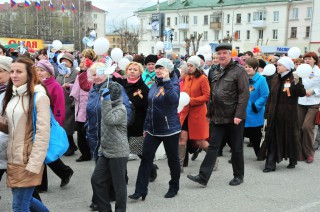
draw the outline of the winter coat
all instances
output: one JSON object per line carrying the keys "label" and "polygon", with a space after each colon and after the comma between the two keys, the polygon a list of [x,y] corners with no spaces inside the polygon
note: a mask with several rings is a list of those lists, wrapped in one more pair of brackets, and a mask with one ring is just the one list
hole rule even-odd
{"label": "winter coat", "polygon": [[180,94],[178,80],[174,73],[170,80],[166,81],[156,78],[156,82],[151,88],[148,95],[148,106],[146,118],[144,126],[144,130],[153,136],[170,136],[178,133],[181,131],[181,127],[178,116],[177,111],[179,100]]}
{"label": "winter coat", "polygon": [[[8,134],[1,132],[0,133],[0,169],[6,169],[7,167],[6,156],[6,152],[9,138]],[[4,92],[0,94],[0,114],[2,114],[2,103],[5,93],[6,92]]]}
{"label": "winter coat", "polygon": [[44,161],[49,143],[50,133],[50,102],[49,98],[46,94],[44,86],[36,85],[34,89],[38,94],[36,97],[36,102],[37,118],[35,140],[32,142],[33,132],[32,123],[27,123],[27,114],[29,103],[29,95],[27,89],[27,83],[17,88],[13,85],[13,95],[7,106],[5,113],[5,117],[0,116],[0,130],[3,131],[7,130],[9,133],[9,140],[6,154],[7,156],[7,186],[11,188],[31,187],[36,186],[41,184],[43,170],[44,168]]}
{"label": "winter coat", "polygon": [[299,97],[298,102],[299,105],[318,105],[320,102],[320,70],[318,66],[316,65],[315,64],[312,74],[314,75],[313,77],[303,78],[302,80],[302,84],[303,84],[305,89],[308,90],[313,90],[314,92],[314,94],[308,97],[307,96],[301,97]]}
{"label": "winter coat", "polygon": [[[265,158],[271,142],[276,142],[276,162],[280,163],[283,158],[287,159],[288,158],[300,160],[302,159],[301,152],[301,148],[299,138],[299,127],[297,111],[298,97],[302,97],[305,96],[306,92],[301,82],[301,78],[299,83],[295,85],[294,78],[291,70],[291,72],[281,78],[282,75],[276,74],[272,81],[272,85],[268,99],[266,108],[267,124],[267,128],[264,142],[262,144],[259,156],[261,159]],[[284,90],[284,84],[288,81],[290,84],[290,97]]]}
{"label": "winter coat", "polygon": [[[70,94],[70,97],[74,98],[75,108],[75,121],[81,122],[85,122],[86,120],[86,107],[87,105],[89,92],[82,89],[81,90],[80,81],[81,77],[83,78],[82,74],[87,80],[87,72],[79,72],[77,78],[76,76],[75,82],[72,86]],[[82,83],[84,83],[83,80]]]}
{"label": "winter coat", "polygon": [[268,98],[269,92],[268,84],[267,83],[266,78],[261,75],[257,72],[249,81],[249,87],[250,95],[247,107],[246,112],[247,117],[245,123],[245,127],[256,127],[261,126],[264,124],[264,120],[265,106]]}
{"label": "winter coat", "polygon": [[223,69],[221,69],[220,64],[213,73],[211,85],[211,101],[213,103],[209,105],[207,117],[212,119],[215,124],[221,124],[234,123],[234,118],[238,118],[244,120],[246,119],[246,109],[249,97],[249,92],[248,85],[249,79],[247,74],[243,67],[231,60],[227,66]]}
{"label": "winter coat", "polygon": [[102,105],[101,136],[101,144],[99,150],[99,155],[102,155],[107,158],[124,158],[129,156],[129,147],[127,135],[127,118],[126,109],[122,102],[122,96],[118,99],[113,101],[109,100],[102,100]]}
{"label": "winter coat", "polygon": [[[75,118],[74,105],[73,98],[70,97],[70,88],[63,88],[65,97],[65,120],[63,128],[66,130],[67,135],[73,135],[75,128]],[[77,70],[73,68],[71,68],[71,74],[67,77],[64,75],[59,74],[56,79],[57,81],[61,86],[66,83],[72,84],[74,83],[77,76]]]}
{"label": "winter coat", "polygon": [[190,101],[188,105],[184,107],[180,114],[180,121],[181,127],[188,116],[188,131],[189,139],[194,140],[203,140],[209,138],[209,125],[206,120],[207,109],[206,104],[210,97],[210,88],[208,80],[206,76],[203,74],[198,78],[189,75],[185,77],[184,90],[190,97]]}
{"label": "winter coat", "polygon": [[135,109],[134,121],[132,125],[128,126],[128,137],[136,137],[143,136],[143,128],[146,116],[147,109],[148,107],[148,96],[149,90],[148,86],[143,83],[141,76],[140,79],[135,83],[134,84],[128,83],[126,79],[118,79],[120,78],[113,79],[117,82],[123,86],[129,98]]}
{"label": "winter coat", "polygon": [[[105,82],[99,85],[94,84],[89,92],[88,100],[86,108],[87,117],[85,127],[86,125],[86,137],[89,144],[90,149],[92,156],[96,159],[98,155],[98,150],[100,143],[100,138],[101,134],[100,130],[101,126],[101,95],[103,88],[106,88],[108,83],[107,80]],[[124,89],[122,91],[122,99],[127,111],[127,119],[128,121],[128,116],[132,115],[131,107],[130,106],[129,99]]]}
{"label": "winter coat", "polygon": [[151,87],[154,83],[156,75],[155,71],[154,71],[150,73],[147,68],[142,74],[141,76],[143,81],[148,87],[148,88],[152,88]]}
{"label": "winter coat", "polygon": [[61,126],[63,126],[65,118],[66,113],[65,112],[65,101],[64,92],[62,88],[58,82],[56,81],[54,77],[52,77],[43,81],[43,82],[45,85],[49,95],[50,99],[50,106],[54,116],[56,120],[60,125]]}

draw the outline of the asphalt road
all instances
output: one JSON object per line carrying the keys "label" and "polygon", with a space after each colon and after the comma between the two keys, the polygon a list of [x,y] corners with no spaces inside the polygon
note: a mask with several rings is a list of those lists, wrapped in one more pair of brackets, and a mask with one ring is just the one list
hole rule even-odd
{"label": "asphalt road", "polygon": [[[320,157],[318,157],[319,151],[316,152],[315,160],[311,165],[304,162],[299,162],[295,169],[291,170],[286,168],[288,161],[284,161],[277,166],[277,171],[270,173],[263,173],[264,162],[256,161],[253,150],[245,145],[244,149],[245,161],[245,174],[244,183],[239,186],[232,187],[227,184],[232,178],[232,168],[228,161],[230,157],[229,148],[225,148],[224,152],[224,156],[219,158],[220,161],[218,170],[212,174],[211,178],[206,188],[200,186],[187,179],[186,174],[197,174],[200,165],[205,153],[201,153],[196,161],[190,161],[189,165],[181,176],[179,193],[175,198],[167,199],[163,197],[168,188],[169,174],[169,170],[167,164],[167,160],[159,160],[155,162],[159,167],[158,176],[155,182],[149,184],[149,193],[145,201],[135,201],[128,199],[127,206],[127,212],[160,212],[164,211],[169,212],[183,212],[234,211],[244,212],[257,211],[294,211],[309,211],[311,212],[320,211]],[[68,186],[64,189],[59,188],[60,179],[48,168],[49,188],[47,193],[40,194],[43,200],[51,212],[82,212],[89,211],[88,205],[90,205],[92,192],[90,181],[91,175],[94,169],[94,161],[78,163],[74,160],[80,156],[78,151],[74,156],[62,158],[65,163],[73,168],[74,174]],[[11,211],[11,191],[5,187],[5,178],[0,183],[0,194],[2,198],[0,201],[0,212],[7,212]],[[140,160],[128,161],[128,173],[129,179],[128,190],[128,194],[134,193],[134,187]]]}

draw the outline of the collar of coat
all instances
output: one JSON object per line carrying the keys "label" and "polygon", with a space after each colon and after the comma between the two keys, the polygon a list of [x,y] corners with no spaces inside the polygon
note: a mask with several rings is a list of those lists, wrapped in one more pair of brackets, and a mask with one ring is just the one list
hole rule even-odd
{"label": "collar of coat", "polygon": [[280,82],[282,82],[286,80],[291,77],[291,76],[293,72],[293,71],[292,69],[289,73],[282,77],[281,78],[281,74],[278,74],[278,78]]}

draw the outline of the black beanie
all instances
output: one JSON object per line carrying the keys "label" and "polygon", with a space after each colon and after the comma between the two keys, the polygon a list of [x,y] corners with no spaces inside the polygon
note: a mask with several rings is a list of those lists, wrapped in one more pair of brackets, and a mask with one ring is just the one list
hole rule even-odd
{"label": "black beanie", "polygon": [[148,55],[145,59],[144,64],[146,65],[151,62],[154,63],[156,63],[158,59],[159,58],[155,55],[149,54],[151,55]]}
{"label": "black beanie", "polygon": [[266,62],[264,60],[260,59],[259,60],[259,67],[264,69],[265,65],[266,67]]}
{"label": "black beanie", "polygon": [[203,55],[199,54],[197,56],[201,58],[199,59],[203,59],[201,60],[205,61],[205,59]]}

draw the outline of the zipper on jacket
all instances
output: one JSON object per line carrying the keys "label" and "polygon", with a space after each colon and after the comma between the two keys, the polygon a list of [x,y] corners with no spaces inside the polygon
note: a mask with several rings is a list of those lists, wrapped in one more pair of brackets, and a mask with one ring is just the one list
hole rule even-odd
{"label": "zipper on jacket", "polygon": [[[154,107],[153,103],[155,95],[155,94],[158,92],[154,92],[152,99],[152,105],[151,116],[152,122],[151,120],[152,123],[152,127],[153,133],[154,135],[154,129],[153,116],[153,105]],[[157,91],[159,89],[155,90]]]}
{"label": "zipper on jacket", "polygon": [[170,129],[167,117],[166,115],[165,118],[168,129]]}
{"label": "zipper on jacket", "polygon": [[[12,132],[13,130],[12,135],[12,142],[11,149],[12,159],[11,157],[12,161],[11,161],[13,164],[13,145],[14,137],[15,125],[14,118],[15,110],[20,101],[20,95],[17,103],[14,107],[13,109],[12,116],[13,127]],[[24,107],[23,104],[22,107]]]}

